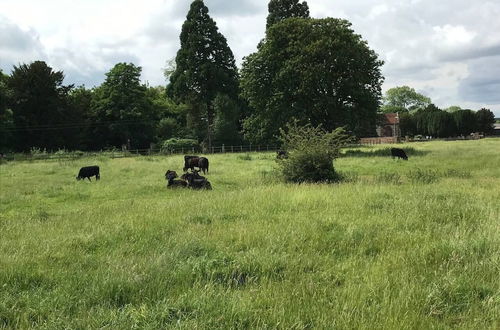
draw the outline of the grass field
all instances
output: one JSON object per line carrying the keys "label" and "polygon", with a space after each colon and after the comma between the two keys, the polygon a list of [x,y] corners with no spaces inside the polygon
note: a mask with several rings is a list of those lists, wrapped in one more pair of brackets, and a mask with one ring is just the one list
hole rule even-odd
{"label": "grass field", "polygon": [[[212,155],[209,175],[214,191],[166,190],[164,176],[166,169],[182,171],[182,157],[143,157],[123,159],[89,158],[68,162],[11,162],[0,166],[0,328],[82,329],[87,328],[128,329],[195,328],[272,328],[295,329],[315,328],[400,329],[500,329],[500,138],[477,141],[416,143],[401,146],[409,151],[410,161],[393,160],[375,147],[349,150],[334,164],[345,179],[343,183],[328,185],[291,185],[280,183],[275,172],[274,153]],[[101,168],[101,180],[97,182],[75,181],[79,167],[98,164]]]}

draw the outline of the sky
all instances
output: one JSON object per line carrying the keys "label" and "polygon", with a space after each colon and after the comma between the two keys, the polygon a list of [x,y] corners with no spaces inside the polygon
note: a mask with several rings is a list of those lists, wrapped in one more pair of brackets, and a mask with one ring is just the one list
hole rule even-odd
{"label": "sky", "polygon": [[[442,109],[453,105],[476,110],[486,106],[500,118],[500,9],[500,0],[379,0],[308,0],[311,16],[316,18],[331,17],[347,19],[352,23],[354,31],[362,36],[385,63],[382,69],[385,79],[383,90],[398,86],[407,85],[430,98]],[[15,65],[44,59],[53,69],[65,71],[65,83],[91,87],[102,84],[106,74],[117,62],[131,62],[143,68],[142,80],[152,85],[166,85],[163,70],[176,55],[179,45],[179,37],[191,0],[0,0],[0,69],[9,74]],[[256,45],[264,36],[268,0],[204,0],[211,16],[227,39],[239,67],[244,57],[256,51]]]}

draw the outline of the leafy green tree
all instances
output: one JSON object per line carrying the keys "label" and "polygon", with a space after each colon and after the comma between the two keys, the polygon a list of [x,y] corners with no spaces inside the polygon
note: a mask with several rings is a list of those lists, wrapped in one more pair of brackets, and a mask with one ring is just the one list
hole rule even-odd
{"label": "leafy green tree", "polygon": [[414,123],[415,130],[415,134],[426,135],[432,135],[432,132],[430,131],[429,124],[433,113],[442,111],[432,103],[423,109],[418,110],[414,113],[412,115]]}
{"label": "leafy green tree", "polygon": [[202,0],[194,0],[191,5],[187,18],[183,25],[180,37],[181,47],[177,54],[175,62],[175,71],[170,73],[170,83],[167,87],[167,94],[177,102],[188,105],[187,126],[194,130],[197,136],[204,136],[209,148],[212,143],[215,113],[214,104],[217,95],[222,94],[236,101],[239,92],[238,81],[238,75],[233,53],[227,44],[227,40],[218,30],[216,24],[210,16],[207,8]]}
{"label": "leafy green tree", "polygon": [[477,125],[475,112],[471,110],[459,110],[451,113],[455,123],[456,131],[457,135],[468,135],[473,132],[477,131]]}
{"label": "leafy green tree", "polygon": [[309,9],[308,5],[306,1],[300,2],[297,0],[271,0],[268,5],[268,14],[266,28],[268,28],[271,26],[288,18],[309,18]]}
{"label": "leafy green tree", "polygon": [[239,106],[235,101],[223,94],[219,94],[214,101],[215,117],[214,130],[215,140],[218,144],[233,145],[237,144],[242,141],[239,132],[239,127],[238,123],[239,119]]}
{"label": "leafy green tree", "polygon": [[336,128],[345,126],[357,135],[374,135],[376,115],[381,95],[381,84],[383,80],[380,69],[383,62],[378,59],[377,55],[360,36],[354,33],[348,21],[330,18],[324,19],[309,19],[291,18],[273,25],[267,30],[266,37],[258,46],[258,51],[245,58],[243,63],[241,84],[244,96],[253,110],[250,116],[244,123],[245,138],[255,143],[261,143],[275,141],[280,129],[295,118],[304,124],[310,123],[314,126],[321,126],[330,131]]}
{"label": "leafy green tree", "polygon": [[417,92],[412,88],[408,86],[402,86],[396,87],[387,90],[383,99],[383,104],[381,107],[381,111],[385,113],[401,112],[405,112],[414,111],[419,109],[423,109],[431,103],[431,99]]}
{"label": "leafy green tree", "polygon": [[23,64],[14,68],[13,72],[6,82],[12,93],[11,107],[17,134],[16,138],[18,150],[27,150],[32,147],[46,148],[52,150],[59,148],[67,148],[74,130],[68,126],[74,124],[67,102],[68,94],[72,86],[63,86],[64,75],[62,71],[55,71],[43,61],[36,61],[30,64]]}
{"label": "leafy green tree", "polygon": [[416,128],[415,119],[414,121],[413,115],[408,112],[403,112],[399,114],[400,124],[401,135],[404,137],[405,136],[413,136],[417,134],[418,134]]}
{"label": "leafy green tree", "polygon": [[4,152],[15,149],[13,138],[14,124],[13,119],[13,115],[12,110],[9,109],[8,105],[9,101],[8,100],[10,92],[7,86],[8,75],[3,74],[2,70],[0,70],[0,152]]}
{"label": "leafy green tree", "polygon": [[428,125],[429,135],[442,138],[448,137],[456,135],[456,125],[453,116],[449,113],[445,111],[437,111],[439,112],[434,112],[430,114],[430,118]]}
{"label": "leafy green tree", "polygon": [[413,116],[415,124],[416,130],[416,134],[420,134],[425,135],[442,138],[456,135],[457,128],[452,114],[442,110],[437,107],[433,104],[429,104],[425,109],[418,110]]}
{"label": "leafy green tree", "polygon": [[89,150],[94,138],[92,135],[92,108],[91,108],[93,96],[93,90],[85,88],[85,86],[80,86],[70,91],[68,98],[68,104],[71,111],[71,120],[73,124],[72,144],[75,149],[84,150]]}
{"label": "leafy green tree", "polygon": [[453,113],[461,110],[463,109],[459,106],[451,106],[447,108],[444,110],[450,113]]}
{"label": "leafy green tree", "polygon": [[118,63],[106,74],[106,78],[103,84],[95,90],[95,96],[92,101],[92,105],[96,127],[94,133],[96,137],[93,148],[100,148],[110,146],[119,147],[122,145],[129,145],[133,148],[147,148],[154,139],[154,128],[156,118],[153,105],[151,101],[147,96],[147,88],[140,81],[142,68],[131,63]]}
{"label": "leafy green tree", "polygon": [[494,127],[493,129],[493,125],[495,122],[495,117],[492,111],[488,109],[484,108],[482,108],[475,113],[476,118],[477,130],[486,134],[490,134],[493,133]]}

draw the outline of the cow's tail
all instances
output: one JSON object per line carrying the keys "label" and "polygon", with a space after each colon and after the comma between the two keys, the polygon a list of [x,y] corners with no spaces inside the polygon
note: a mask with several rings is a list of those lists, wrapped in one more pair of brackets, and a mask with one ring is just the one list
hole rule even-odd
{"label": "cow's tail", "polygon": [[209,171],[209,162],[207,157],[206,170],[207,168],[207,174]]}

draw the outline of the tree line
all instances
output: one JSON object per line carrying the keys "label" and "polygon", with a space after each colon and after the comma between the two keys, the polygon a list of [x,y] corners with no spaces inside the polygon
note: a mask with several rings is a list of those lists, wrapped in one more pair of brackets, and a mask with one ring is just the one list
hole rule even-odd
{"label": "tree line", "polygon": [[291,0],[269,0],[265,36],[257,46],[257,51],[244,58],[241,69],[237,68],[233,53],[202,0],[193,0],[180,33],[180,47],[175,58],[164,71],[167,82],[164,86],[150,86],[141,82],[141,67],[131,63],[118,63],[110,69],[101,85],[91,88],[64,84],[64,73],[53,69],[47,63],[40,61],[14,66],[10,74],[0,73],[0,151],[26,151],[34,147],[44,149],[96,150],[125,147],[135,149],[148,148],[153,143],[160,147],[190,146],[237,145],[244,143],[261,144],[278,143],[280,130],[292,122],[302,125],[320,126],[329,132],[340,126],[357,137],[374,136],[382,98],[381,87],[384,78],[381,73],[382,62],[361,36],[355,33],[347,20],[331,18],[317,19],[310,17],[307,1]]}
{"label": "tree line", "polygon": [[451,106],[445,109],[441,109],[434,105],[429,97],[416,92],[414,89],[408,86],[400,86],[388,90],[385,94],[381,108],[381,112],[386,113],[399,113],[401,134],[403,136],[412,136],[419,135],[436,137],[440,138],[460,136],[465,136],[475,132],[479,132],[490,135],[493,131],[493,125],[495,122],[495,116],[491,110],[484,108],[477,111],[469,109],[463,109],[458,106]]}

